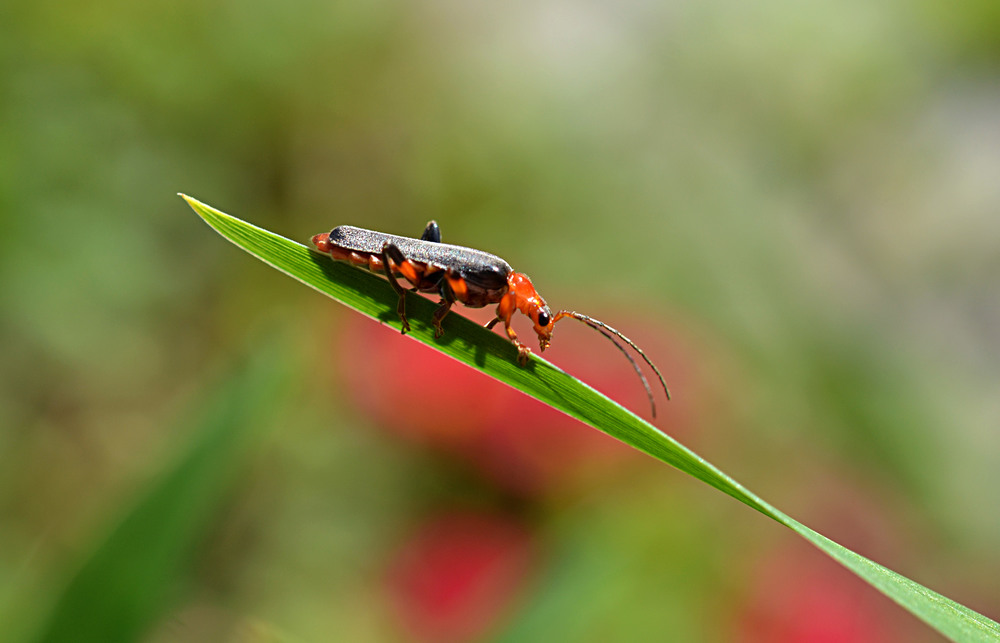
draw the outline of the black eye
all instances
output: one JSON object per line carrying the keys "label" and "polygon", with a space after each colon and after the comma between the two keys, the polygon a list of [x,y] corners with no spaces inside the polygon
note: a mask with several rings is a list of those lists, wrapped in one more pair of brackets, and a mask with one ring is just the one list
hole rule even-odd
{"label": "black eye", "polygon": [[548,312],[544,311],[539,312],[538,317],[538,322],[539,326],[546,327],[549,323],[549,316]]}

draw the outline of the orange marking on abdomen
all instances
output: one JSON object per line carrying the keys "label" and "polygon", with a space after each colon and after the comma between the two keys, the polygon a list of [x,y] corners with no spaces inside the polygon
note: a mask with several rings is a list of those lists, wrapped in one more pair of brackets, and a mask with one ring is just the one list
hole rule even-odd
{"label": "orange marking on abdomen", "polygon": [[463,301],[467,298],[468,292],[468,286],[465,280],[461,276],[453,277],[449,275],[446,278],[450,287],[458,301]]}
{"label": "orange marking on abdomen", "polygon": [[422,270],[418,271],[417,267],[413,262],[406,260],[400,265],[395,267],[411,284],[416,285],[420,283],[420,274]]}
{"label": "orange marking on abdomen", "polygon": [[326,253],[330,253],[332,247],[329,242],[329,233],[322,233],[313,236],[311,240],[320,252]]}

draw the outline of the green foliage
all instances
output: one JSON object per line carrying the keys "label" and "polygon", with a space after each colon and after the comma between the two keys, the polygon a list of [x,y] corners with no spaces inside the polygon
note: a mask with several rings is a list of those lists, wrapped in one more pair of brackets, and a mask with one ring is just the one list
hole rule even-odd
{"label": "green foliage", "polygon": [[[436,340],[429,321],[436,304],[414,295],[407,302],[412,331],[409,336],[432,347],[689,474],[788,527],[943,634],[960,641],[1000,641],[999,624],[828,539],[774,508],[699,456],[631,412],[534,354],[525,368],[517,366],[515,349],[503,338],[455,314],[445,319],[446,335]],[[302,245],[252,225],[184,196],[193,209],[213,228],[236,245],[275,268],[363,314],[399,328],[395,294],[379,276],[341,264]]]}
{"label": "green foliage", "polygon": [[215,523],[216,512],[231,491],[238,469],[269,411],[273,411],[286,370],[283,356],[275,346],[264,347],[238,372],[213,393],[201,413],[194,420],[190,448],[176,463],[149,487],[106,538],[96,546],[64,590],[38,633],[37,642],[86,641],[134,641],[141,637],[172,604],[180,585],[191,576],[194,550]]}

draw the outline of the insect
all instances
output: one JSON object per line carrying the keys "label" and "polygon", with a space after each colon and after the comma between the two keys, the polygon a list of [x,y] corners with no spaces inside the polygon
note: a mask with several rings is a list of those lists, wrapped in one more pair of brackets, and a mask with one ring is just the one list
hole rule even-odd
{"label": "insect", "polygon": [[438,223],[430,221],[419,239],[397,236],[350,226],[338,226],[330,232],[313,235],[312,242],[320,252],[328,254],[334,259],[384,274],[399,296],[397,307],[404,335],[410,328],[405,309],[405,289],[398,281],[399,275],[408,281],[412,291],[440,294],[441,301],[432,318],[436,338],[443,335],[442,321],[456,302],[475,309],[498,303],[496,317],[485,326],[490,329],[503,321],[507,336],[517,349],[519,363],[524,367],[531,351],[518,337],[511,325],[512,316],[518,310],[532,321],[542,352],[550,345],[554,324],[565,317],[579,320],[608,338],[627,358],[642,382],[655,418],[656,409],[649,383],[636,362],[616,337],[635,350],[656,374],[669,401],[670,393],[658,368],[632,340],[605,323],[576,311],[562,310],[554,315],[542,297],[538,294],[527,275],[517,272],[502,258],[476,249],[442,243]]}

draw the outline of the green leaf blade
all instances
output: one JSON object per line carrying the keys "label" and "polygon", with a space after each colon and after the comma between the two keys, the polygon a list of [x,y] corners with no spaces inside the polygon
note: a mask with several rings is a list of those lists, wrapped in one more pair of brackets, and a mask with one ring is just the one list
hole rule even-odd
{"label": "green leaf blade", "polygon": [[[429,321],[436,306],[419,295],[406,299],[412,332],[408,335],[615,438],[710,485],[798,533],[807,540],[944,635],[958,641],[1000,641],[1000,624],[832,541],[771,506],[704,459],[625,408],[534,354],[525,368],[516,363],[516,349],[502,337],[455,314],[445,319],[446,336],[436,341]],[[378,276],[335,261],[298,243],[256,227],[186,196],[181,195],[204,221],[232,243],[293,278],[370,317],[399,329],[395,292]]]}
{"label": "green leaf blade", "polygon": [[239,470],[284,389],[287,378],[286,359],[273,344],[260,351],[258,343],[255,355],[205,400],[195,417],[189,448],[160,476],[153,480],[109,532],[91,549],[66,585],[32,639],[38,643],[70,641],[125,642],[139,640],[173,604],[177,588],[193,573],[195,551],[215,524],[216,514],[234,485]]}

